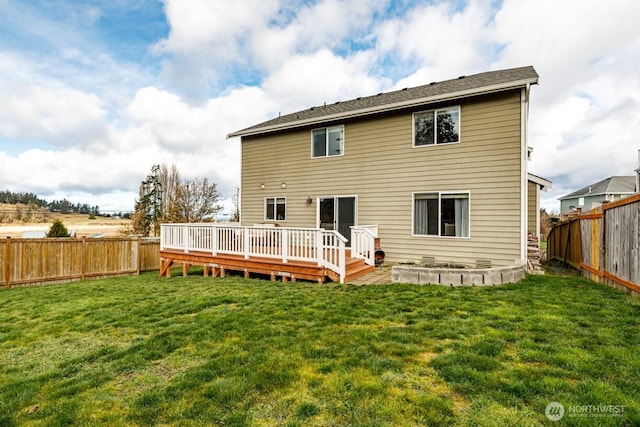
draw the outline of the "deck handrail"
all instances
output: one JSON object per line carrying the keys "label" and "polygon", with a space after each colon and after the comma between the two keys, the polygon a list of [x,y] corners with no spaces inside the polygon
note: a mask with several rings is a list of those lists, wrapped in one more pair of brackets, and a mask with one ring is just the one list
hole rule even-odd
{"label": "deck handrail", "polygon": [[336,231],[317,228],[277,227],[264,225],[242,226],[238,224],[216,223],[186,223],[184,224],[161,224],[160,243],[161,250],[178,250],[187,253],[193,251],[212,253],[213,257],[218,254],[240,255],[248,259],[252,256],[277,259],[284,263],[291,260],[313,262],[334,272],[339,275],[342,284],[346,276],[346,238]]}
{"label": "deck handrail", "polygon": [[366,264],[371,265],[375,265],[375,238],[377,237],[378,229],[378,225],[363,225],[361,226],[351,226],[351,255],[356,258],[360,258],[364,259]]}

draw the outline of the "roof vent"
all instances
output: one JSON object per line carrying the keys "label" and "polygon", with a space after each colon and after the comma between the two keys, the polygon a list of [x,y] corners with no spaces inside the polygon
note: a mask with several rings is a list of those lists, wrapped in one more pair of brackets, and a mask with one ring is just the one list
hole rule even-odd
{"label": "roof vent", "polygon": [[381,92],[376,95],[378,96],[382,95],[382,92]]}
{"label": "roof vent", "polygon": [[312,112],[315,108],[316,107],[311,107],[310,109]]}
{"label": "roof vent", "polygon": [[408,88],[406,87],[401,90],[405,91],[409,89]]}
{"label": "roof vent", "polygon": [[434,81],[432,82],[428,85],[433,85],[437,83]]}
{"label": "roof vent", "polygon": [[340,103],[340,101],[337,101],[337,103],[336,101],[334,105],[336,105]]}
{"label": "roof vent", "polygon": [[362,97],[358,97],[355,99],[360,100],[362,99]]}
{"label": "roof vent", "polygon": [[588,193],[591,193],[592,192],[592,188],[593,187],[589,186],[588,191]]}
{"label": "roof vent", "polygon": [[467,76],[464,75],[462,75],[457,78],[459,79],[463,79]]}

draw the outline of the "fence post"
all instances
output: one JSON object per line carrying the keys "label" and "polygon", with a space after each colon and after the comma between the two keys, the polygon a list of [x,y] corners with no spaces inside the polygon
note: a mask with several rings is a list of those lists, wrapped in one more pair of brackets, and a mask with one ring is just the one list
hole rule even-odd
{"label": "fence post", "polygon": [[85,279],[86,272],[87,268],[86,269],[86,264],[88,257],[86,253],[88,245],[87,244],[86,240],[86,236],[82,236],[81,251],[81,280],[84,281]]}
{"label": "fence post", "polygon": [[6,289],[11,287],[10,279],[11,267],[11,237],[6,237],[5,252],[3,256],[3,273],[5,285]]}
{"label": "fence post", "polygon": [[[607,212],[603,206],[602,211],[602,221],[601,223],[602,231],[601,235],[602,237],[600,255],[601,258],[600,263],[600,272],[604,274],[608,270],[607,261],[607,231],[606,233],[607,227]],[[603,280],[604,283],[607,283],[607,280]]]}
{"label": "fence post", "polygon": [[141,238],[139,235],[136,240],[136,259],[137,257],[136,264],[136,275],[140,275],[142,261],[141,250]]}

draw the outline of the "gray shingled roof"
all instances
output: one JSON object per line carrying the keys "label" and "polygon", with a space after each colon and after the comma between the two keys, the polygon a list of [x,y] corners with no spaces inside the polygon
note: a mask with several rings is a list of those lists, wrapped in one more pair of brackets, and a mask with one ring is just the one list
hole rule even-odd
{"label": "gray shingled roof", "polygon": [[538,75],[532,66],[487,72],[468,76],[461,76],[455,79],[431,83],[426,85],[383,93],[314,107],[278,117],[229,134],[228,137],[254,135],[286,129],[316,124],[328,121],[355,117],[407,108],[431,102],[511,89],[537,83]]}
{"label": "gray shingled roof", "polygon": [[631,194],[637,191],[635,188],[636,180],[636,176],[613,176],[561,197],[559,200],[571,199],[588,196],[607,194]]}

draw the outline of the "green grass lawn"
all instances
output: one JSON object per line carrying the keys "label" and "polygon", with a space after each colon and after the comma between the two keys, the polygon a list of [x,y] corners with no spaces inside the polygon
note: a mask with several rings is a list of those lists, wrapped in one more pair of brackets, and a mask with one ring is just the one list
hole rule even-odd
{"label": "green grass lawn", "polygon": [[[616,290],[570,275],[531,276],[519,284],[484,288],[452,288],[404,285],[351,286],[272,282],[231,277],[217,279],[195,276],[158,279],[155,273],[138,276],[0,291],[0,425],[55,426],[59,425],[294,426],[551,425],[544,412],[548,402],[562,402],[566,415],[555,425],[640,425],[640,302]],[[585,411],[587,406],[615,405],[620,416]]]}

